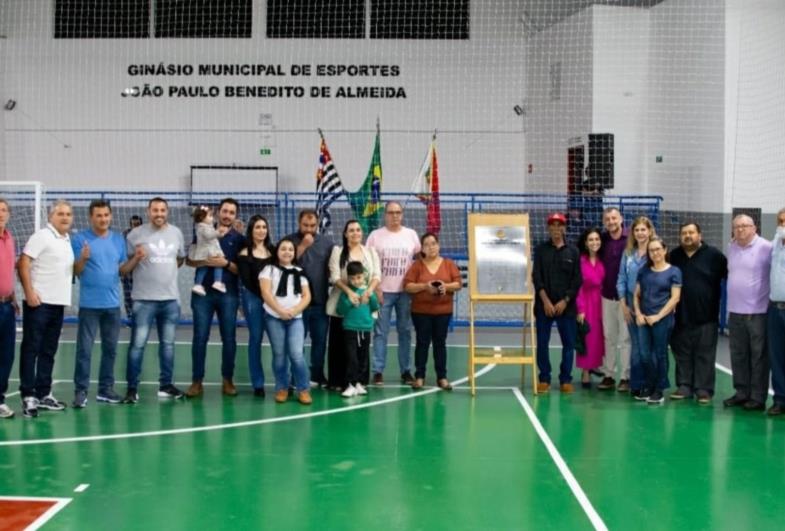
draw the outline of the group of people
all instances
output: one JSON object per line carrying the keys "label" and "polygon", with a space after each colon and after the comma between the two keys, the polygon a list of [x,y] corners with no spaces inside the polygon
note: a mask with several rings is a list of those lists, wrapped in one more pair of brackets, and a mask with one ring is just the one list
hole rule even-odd
{"label": "group of people", "polygon": [[[403,206],[394,200],[385,205],[385,225],[365,236],[358,220],[346,222],[339,246],[320,232],[318,212],[309,209],[299,212],[298,230],[273,244],[271,226],[261,214],[249,216],[244,234],[237,230],[240,205],[234,198],[224,198],[215,209],[199,205],[193,212],[195,238],[187,253],[183,232],[169,222],[169,204],[162,196],[148,202],[146,223],[132,218],[133,228],[121,234],[112,229],[112,205],[101,199],[89,204],[89,228],[72,235],[73,213],[70,203],[59,200],[50,207],[47,227],[33,233],[16,259],[16,243],[7,226],[12,211],[8,202],[0,197],[0,418],[11,418],[15,412],[4,402],[14,356],[18,308],[14,287],[17,272],[25,298],[21,308],[23,328],[19,365],[23,416],[37,417],[40,410],[61,411],[67,405],[52,394],[52,375],[66,306],[71,304],[72,281],[75,275],[80,283],[73,408],[87,407],[92,349],[99,333],[101,356],[96,401],[113,404],[138,402],[143,355],[153,325],[158,330],[160,375],[157,395],[161,398],[200,397],[204,392],[207,347],[214,315],[217,319],[221,340],[222,394],[234,397],[238,392],[233,380],[237,345],[236,328],[240,306],[247,323],[250,378],[254,396],[265,397],[265,377],[261,354],[265,331],[271,344],[276,403],[287,402],[292,386],[300,404],[312,404],[311,388],[320,386],[338,391],[346,398],[367,394],[366,385],[383,385],[388,336],[394,312],[399,341],[398,356],[401,381],[415,389],[424,387],[429,349],[433,346],[436,386],[448,391],[446,338],[453,309],[453,294],[462,288],[460,273],[454,262],[440,254],[438,234],[426,233],[421,237],[403,225]],[[191,301],[193,319],[192,382],[184,393],[173,384],[175,331],[180,317],[178,270],[184,263],[196,269]],[[126,395],[116,393],[114,372],[123,301],[132,322],[126,369]],[[411,322],[416,332],[414,376],[411,371]],[[305,338],[310,336],[310,369],[304,356]],[[121,278],[123,290],[130,294],[130,302],[120,297]]]}
{"label": "group of people", "polygon": [[628,230],[618,209],[610,206],[603,211],[604,230],[592,227],[583,232],[576,247],[565,241],[566,216],[555,212],[547,218],[549,239],[536,248],[533,267],[537,336],[538,392],[547,392],[551,385],[551,367],[548,348],[554,322],[563,344],[559,377],[561,393],[573,393],[572,368],[576,351],[582,386],[590,389],[592,372],[602,377],[596,388],[629,393],[634,399],[660,405],[669,386],[669,345],[674,357],[676,388],[669,396],[674,400],[696,399],[699,404],[710,404],[715,390],[715,365],[723,284],[726,280],[729,344],[735,394],[723,401],[724,406],[754,411],[766,409],[770,376],[774,392],[773,404],[767,411],[771,416],[783,414],[785,407],[785,208],[777,213],[777,230],[771,242],[758,235],[753,218],[743,214],[732,218],[733,236],[725,253],[703,242],[700,224],[689,220],[679,227],[679,246],[668,252],[668,246],[657,234],[652,221],[643,215],[635,218]]}

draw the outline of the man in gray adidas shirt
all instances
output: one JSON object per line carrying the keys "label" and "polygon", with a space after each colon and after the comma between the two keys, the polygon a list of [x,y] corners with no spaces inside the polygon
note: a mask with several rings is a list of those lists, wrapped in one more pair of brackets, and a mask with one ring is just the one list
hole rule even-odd
{"label": "man in gray adidas shirt", "polygon": [[134,322],[128,354],[127,373],[128,388],[124,403],[136,403],[138,399],[138,388],[144,351],[153,322],[156,322],[159,339],[159,359],[161,367],[158,396],[162,398],[180,398],[184,395],[172,383],[173,376],[175,332],[180,313],[178,282],[178,269],[184,262],[186,254],[183,235],[180,229],[168,223],[168,202],[159,196],[149,200],[147,212],[149,222],[134,229],[127,235],[127,251],[129,258],[120,268],[121,275],[132,274],[133,280],[132,294]]}

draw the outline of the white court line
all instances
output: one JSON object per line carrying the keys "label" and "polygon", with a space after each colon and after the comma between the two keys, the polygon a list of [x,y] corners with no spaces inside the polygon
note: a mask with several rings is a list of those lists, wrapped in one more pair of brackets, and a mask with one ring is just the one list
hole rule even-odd
{"label": "white court line", "polygon": [[69,498],[35,497],[11,496],[0,496],[0,500],[17,501],[51,501],[56,503],[40,516],[30,525],[24,531],[34,531],[38,529],[50,520],[58,512],[64,508],[73,499]]}
{"label": "white court line", "polygon": [[88,487],[89,489],[89,484],[79,484],[74,490],[74,492],[80,493],[85,491]]}
{"label": "white court line", "polygon": [[[370,408],[391,403],[407,400],[443,391],[439,387],[434,388],[380,400],[320,411],[287,416],[196,427],[129,433],[89,436],[22,440],[0,441],[0,447],[37,445],[127,439],[180,434],[212,431],[262,425],[327,416],[339,413]],[[482,376],[494,368],[496,364],[490,364],[475,373],[475,377]],[[467,376],[450,383],[457,385],[464,383],[469,380]]]}
{"label": "white court line", "polygon": [[526,399],[518,388],[513,388],[513,393],[523,408],[536,431],[551,457],[568,484],[574,495],[585,512],[596,530],[607,531],[607,527],[591,503],[565,462],[532,409]]}
{"label": "white court line", "polygon": [[[731,369],[717,362],[715,362],[715,368],[728,375],[732,376],[733,374]],[[768,394],[772,396],[774,395],[774,390],[770,387],[768,391]]]}

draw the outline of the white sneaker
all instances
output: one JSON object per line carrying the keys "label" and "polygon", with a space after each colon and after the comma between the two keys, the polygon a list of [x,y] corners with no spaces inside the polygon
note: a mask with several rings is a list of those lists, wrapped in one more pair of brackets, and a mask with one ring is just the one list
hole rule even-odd
{"label": "white sneaker", "polygon": [[357,395],[357,391],[355,387],[351,384],[342,392],[342,396],[346,398],[351,398]]}
{"label": "white sneaker", "polygon": [[369,393],[368,392],[362,384],[358,383],[355,387],[356,393],[358,395],[366,395]]}
{"label": "white sneaker", "polygon": [[201,296],[205,296],[206,295],[206,291],[204,287],[202,285],[198,284],[192,287],[192,291],[193,293]]}
{"label": "white sneaker", "polygon": [[4,403],[0,403],[0,418],[11,418],[14,416],[14,412],[8,405]]}
{"label": "white sneaker", "polygon": [[226,290],[226,286],[223,282],[219,282],[217,281],[212,284],[212,288],[222,293],[226,293],[227,289]]}

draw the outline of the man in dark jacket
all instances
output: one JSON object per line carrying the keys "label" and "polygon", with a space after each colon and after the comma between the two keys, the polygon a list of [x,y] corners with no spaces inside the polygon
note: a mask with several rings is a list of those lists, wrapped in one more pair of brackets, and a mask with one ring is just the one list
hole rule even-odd
{"label": "man in dark jacket", "polygon": [[565,242],[566,217],[560,213],[553,213],[547,217],[549,240],[541,244],[536,248],[532,275],[535,292],[535,311],[537,334],[537,360],[539,375],[538,392],[546,392],[550,389],[551,373],[551,365],[549,355],[549,346],[552,324],[556,323],[562,344],[562,357],[559,376],[561,393],[569,393],[573,391],[571,371],[573,363],[576,334],[576,297],[582,281],[578,248]]}

